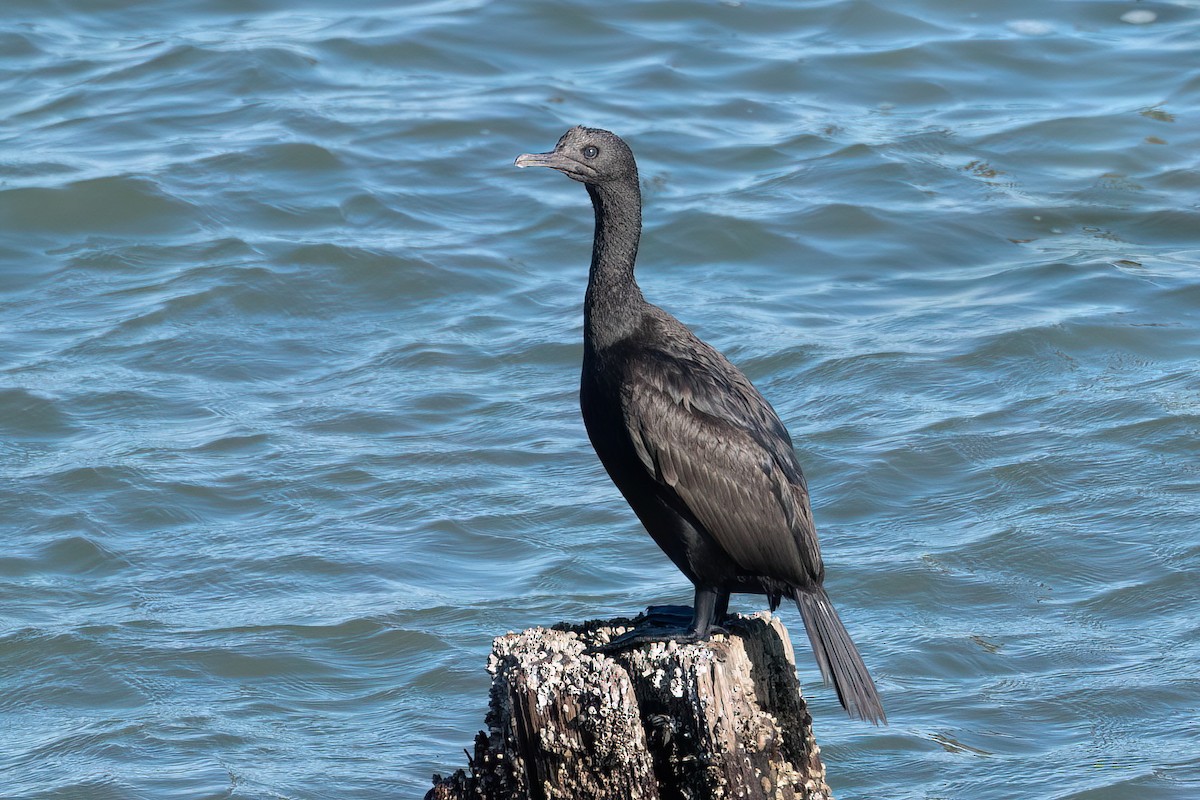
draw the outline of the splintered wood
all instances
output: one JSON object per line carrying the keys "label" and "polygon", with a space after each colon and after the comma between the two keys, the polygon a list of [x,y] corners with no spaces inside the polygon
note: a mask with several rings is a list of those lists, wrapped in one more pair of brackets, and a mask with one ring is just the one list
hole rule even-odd
{"label": "splintered wood", "polygon": [[425,800],[584,800],[706,800],[710,798],[757,800],[831,800],[819,749],[812,735],[811,718],[801,695],[788,634],[778,619],[760,613],[730,622],[731,636],[718,635],[698,644],[652,643],[611,654],[587,652],[631,628],[630,620],[593,622],[571,627],[537,628],[496,638],[488,667],[493,677],[487,733],[479,733],[469,768],[444,779],[437,777]]}

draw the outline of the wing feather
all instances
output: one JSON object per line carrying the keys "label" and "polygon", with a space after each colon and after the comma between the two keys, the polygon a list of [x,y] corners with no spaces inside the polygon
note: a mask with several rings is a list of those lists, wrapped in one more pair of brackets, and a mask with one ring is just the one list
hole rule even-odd
{"label": "wing feather", "polygon": [[632,364],[623,401],[626,424],[641,463],[658,482],[674,491],[705,529],[747,575],[770,576],[800,586],[817,579],[823,571],[804,478],[793,452],[791,440],[773,409],[740,372],[715,351],[695,338],[683,357],[667,352],[649,353]]}

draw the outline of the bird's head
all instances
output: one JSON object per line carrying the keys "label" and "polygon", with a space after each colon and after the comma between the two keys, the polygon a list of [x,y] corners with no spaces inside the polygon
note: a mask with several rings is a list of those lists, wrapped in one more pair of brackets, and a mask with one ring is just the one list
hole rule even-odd
{"label": "bird's head", "polygon": [[626,181],[637,181],[637,168],[632,151],[622,139],[606,130],[577,126],[567,131],[560,139],[552,152],[537,154],[524,154],[517,157],[514,163],[517,167],[542,166],[558,170],[572,179],[592,185]]}

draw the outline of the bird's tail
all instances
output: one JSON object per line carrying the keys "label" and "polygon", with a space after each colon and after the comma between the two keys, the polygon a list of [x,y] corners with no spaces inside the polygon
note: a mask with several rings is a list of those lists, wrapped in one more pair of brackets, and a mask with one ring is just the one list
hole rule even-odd
{"label": "bird's tail", "polygon": [[832,683],[843,706],[852,717],[878,724],[886,722],[886,717],[874,683],[860,655],[823,588],[819,586],[814,589],[794,591],[794,596],[826,685]]}

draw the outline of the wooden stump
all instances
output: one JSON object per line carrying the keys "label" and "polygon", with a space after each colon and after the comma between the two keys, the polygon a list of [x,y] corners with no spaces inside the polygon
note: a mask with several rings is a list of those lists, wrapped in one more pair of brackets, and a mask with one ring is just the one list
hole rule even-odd
{"label": "wooden stump", "polygon": [[537,800],[601,798],[616,800],[706,800],[711,797],[753,800],[830,800],[831,796],[805,702],[800,693],[790,641],[782,624],[765,613],[730,622],[731,636],[717,635],[699,644],[652,643],[608,655],[585,653],[587,648],[605,643],[632,627],[632,620],[618,620],[532,629],[496,638],[488,667],[493,676],[487,732],[478,734],[469,768],[444,779],[437,776],[425,800]]}

